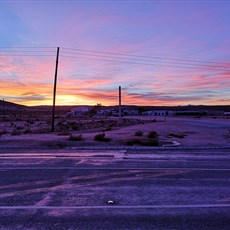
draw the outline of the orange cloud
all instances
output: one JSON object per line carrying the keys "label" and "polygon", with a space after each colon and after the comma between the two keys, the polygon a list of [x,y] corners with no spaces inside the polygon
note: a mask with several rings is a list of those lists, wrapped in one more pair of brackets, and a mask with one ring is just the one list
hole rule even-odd
{"label": "orange cloud", "polygon": [[[64,59],[61,57],[59,61],[57,88],[57,99],[56,103],[61,105],[68,104],[86,104],[93,105],[97,103],[101,103],[105,105],[113,105],[118,104],[118,86],[122,85],[122,100],[124,104],[153,105],[167,105],[192,104],[228,103],[228,96],[227,91],[230,87],[229,79],[230,75],[229,71],[218,72],[216,71],[212,72],[207,70],[177,70],[170,68],[159,68],[146,66],[104,63],[92,60],[90,61],[70,59]],[[1,88],[0,97],[16,102],[28,105],[52,105],[55,58],[23,57],[24,58],[6,57],[1,57],[1,67],[0,72],[1,78],[0,82]]]}

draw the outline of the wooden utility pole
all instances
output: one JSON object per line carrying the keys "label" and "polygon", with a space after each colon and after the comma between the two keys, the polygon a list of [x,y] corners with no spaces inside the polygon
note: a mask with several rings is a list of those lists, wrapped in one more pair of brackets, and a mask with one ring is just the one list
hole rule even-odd
{"label": "wooden utility pole", "polygon": [[55,74],[54,83],[53,98],[53,103],[52,118],[52,127],[51,131],[54,132],[54,128],[55,116],[55,109],[56,93],[57,77],[58,67],[59,51],[59,47],[57,47],[57,52],[56,61]]}
{"label": "wooden utility pole", "polygon": [[119,86],[119,123],[121,123],[121,112],[122,114],[121,107],[121,86]]}
{"label": "wooden utility pole", "polygon": [[5,119],[5,102],[3,97],[2,104],[2,118],[4,122]]}

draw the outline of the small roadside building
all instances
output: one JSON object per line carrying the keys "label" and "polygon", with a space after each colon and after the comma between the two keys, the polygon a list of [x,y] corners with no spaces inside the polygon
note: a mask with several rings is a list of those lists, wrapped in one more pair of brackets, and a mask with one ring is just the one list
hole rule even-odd
{"label": "small roadside building", "polygon": [[113,114],[114,110],[115,109],[99,109],[96,114],[98,116],[111,116]]}
{"label": "small roadside building", "polygon": [[138,116],[139,115],[139,111],[136,109],[128,110],[130,109],[124,109],[122,112],[124,116]]}
{"label": "small roadside building", "polygon": [[174,115],[174,111],[166,110],[154,110],[152,111],[147,111],[142,113],[143,115],[152,116],[172,116]]}
{"label": "small roadside building", "polygon": [[71,116],[75,117],[73,116],[79,116],[88,115],[89,113],[89,108],[86,106],[82,106],[74,108],[71,110]]}

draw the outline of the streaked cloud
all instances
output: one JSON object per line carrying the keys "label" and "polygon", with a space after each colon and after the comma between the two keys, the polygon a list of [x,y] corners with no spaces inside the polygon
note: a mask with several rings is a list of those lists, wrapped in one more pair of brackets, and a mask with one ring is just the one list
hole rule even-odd
{"label": "streaked cloud", "polygon": [[230,32],[229,28],[230,14],[230,2],[204,4],[200,2],[178,2],[174,3],[146,2],[54,2],[0,2],[0,31],[2,35],[0,39],[2,46],[11,47],[35,47],[30,49],[21,49],[26,53],[8,52],[12,49],[0,48],[0,97],[29,105],[52,104],[52,99],[56,54],[56,46],[61,46],[60,51],[57,88],[57,104],[94,104],[99,103],[111,105],[117,104],[117,94],[118,86],[122,86],[122,99],[125,104],[152,105],[208,104],[229,104],[230,80],[230,58],[229,54],[230,44]]}

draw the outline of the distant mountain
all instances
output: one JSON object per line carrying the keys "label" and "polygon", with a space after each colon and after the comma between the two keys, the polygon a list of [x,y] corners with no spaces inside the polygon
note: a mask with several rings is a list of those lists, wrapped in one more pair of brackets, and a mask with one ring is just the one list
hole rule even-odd
{"label": "distant mountain", "polygon": [[3,105],[5,109],[27,109],[28,107],[24,105],[17,104],[12,102],[0,100],[0,107],[3,107]]}

